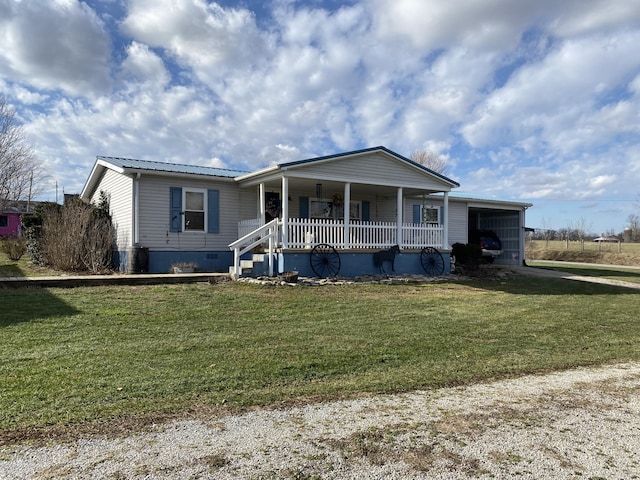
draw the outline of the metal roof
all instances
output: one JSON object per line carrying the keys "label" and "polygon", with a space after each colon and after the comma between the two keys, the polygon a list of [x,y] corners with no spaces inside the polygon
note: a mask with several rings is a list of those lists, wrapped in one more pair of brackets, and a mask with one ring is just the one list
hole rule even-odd
{"label": "metal roof", "polygon": [[116,157],[98,156],[96,160],[101,160],[122,169],[142,170],[156,172],[176,173],[233,178],[248,173],[247,171],[235,170],[203,166],[178,164],[144,160],[132,159]]}

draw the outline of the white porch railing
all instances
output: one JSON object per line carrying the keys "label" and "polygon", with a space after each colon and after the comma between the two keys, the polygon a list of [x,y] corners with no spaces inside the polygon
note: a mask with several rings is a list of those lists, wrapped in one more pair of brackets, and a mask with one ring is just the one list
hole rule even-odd
{"label": "white porch railing", "polygon": [[[404,249],[409,248],[420,249],[429,246],[439,248],[443,247],[443,227],[439,225],[405,224],[401,226],[402,242],[398,242],[398,228],[394,222],[357,222],[349,224],[348,248],[356,249],[377,248],[386,248],[398,244]],[[311,248],[320,243],[326,243],[338,249],[345,248],[345,226],[342,220],[289,218],[287,224],[287,248]],[[277,218],[264,225],[260,219],[239,221],[238,228],[240,238],[228,246],[234,253],[234,264],[232,273],[236,276],[241,275],[240,257],[256,246],[268,242],[268,251],[272,253],[277,246],[282,246],[280,241],[283,222]],[[273,255],[269,255],[269,275],[273,275]]]}
{"label": "white porch railing", "polygon": [[[398,242],[398,231],[397,224],[393,222],[359,222],[349,223],[348,248],[383,248],[398,244],[403,248],[422,248],[428,246],[443,247],[443,227],[438,225],[402,224],[402,242]],[[288,223],[288,248],[309,248],[318,243],[326,243],[338,248],[344,248],[345,229],[342,220],[289,218]]]}

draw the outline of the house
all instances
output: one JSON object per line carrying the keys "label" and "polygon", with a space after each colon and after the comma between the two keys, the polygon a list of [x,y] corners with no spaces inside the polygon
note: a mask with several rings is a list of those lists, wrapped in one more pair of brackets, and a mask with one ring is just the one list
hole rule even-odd
{"label": "house", "polygon": [[459,184],[382,146],[344,153],[278,164],[253,172],[99,156],[80,195],[84,201],[97,202],[101,191],[107,194],[116,232],[115,260],[119,270],[159,272],[168,272],[172,263],[196,262],[202,271],[229,271],[236,276],[248,274],[250,268],[253,275],[297,271],[302,275],[331,275],[352,276],[390,271],[390,261],[379,266],[374,261],[375,254],[398,244],[400,250],[392,262],[396,273],[449,273],[451,244],[467,242],[469,228],[492,228],[503,238],[504,250],[497,263],[520,264],[524,256],[524,217],[530,204],[469,199],[449,194]]}
{"label": "house", "polygon": [[21,236],[21,218],[23,214],[31,213],[33,212],[33,208],[37,202],[16,201],[8,202],[0,202],[0,205],[5,204],[5,207],[0,210],[0,238],[11,236]]}

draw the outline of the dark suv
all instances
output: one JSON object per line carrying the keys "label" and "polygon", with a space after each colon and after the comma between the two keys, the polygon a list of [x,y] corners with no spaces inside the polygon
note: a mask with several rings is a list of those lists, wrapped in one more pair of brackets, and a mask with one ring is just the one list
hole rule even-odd
{"label": "dark suv", "polygon": [[481,247],[483,259],[489,263],[493,263],[494,259],[502,253],[502,245],[501,241],[494,231],[490,230],[469,230],[469,244],[479,245]]}

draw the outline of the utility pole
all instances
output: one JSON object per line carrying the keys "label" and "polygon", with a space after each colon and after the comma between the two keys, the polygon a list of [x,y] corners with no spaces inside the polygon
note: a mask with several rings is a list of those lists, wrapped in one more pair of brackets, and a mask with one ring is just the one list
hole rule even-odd
{"label": "utility pole", "polygon": [[33,170],[31,170],[30,175],[29,192],[28,194],[27,207],[26,209],[27,213],[30,213],[30,205],[32,192],[33,174]]}

